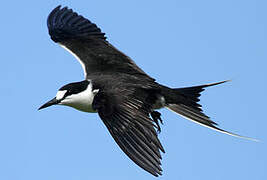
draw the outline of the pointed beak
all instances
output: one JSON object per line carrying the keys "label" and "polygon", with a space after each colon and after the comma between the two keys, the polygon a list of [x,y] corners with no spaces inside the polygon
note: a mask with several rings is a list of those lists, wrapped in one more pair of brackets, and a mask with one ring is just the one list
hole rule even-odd
{"label": "pointed beak", "polygon": [[53,98],[53,99],[49,101],[40,107],[38,110],[40,110],[44,108],[46,108],[50,106],[58,104],[60,101],[60,100],[55,99],[57,98]]}

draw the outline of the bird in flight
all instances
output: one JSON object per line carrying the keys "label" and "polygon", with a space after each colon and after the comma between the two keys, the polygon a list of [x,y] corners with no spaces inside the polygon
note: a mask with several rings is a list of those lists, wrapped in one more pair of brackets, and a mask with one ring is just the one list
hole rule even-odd
{"label": "bird in flight", "polygon": [[158,176],[162,174],[161,161],[162,155],[165,151],[158,137],[158,132],[161,132],[160,123],[162,123],[161,115],[157,110],[161,108],[167,108],[173,111],[187,119],[204,126],[229,135],[250,139],[224,130],[217,127],[217,124],[204,114],[198,101],[201,93],[207,87],[224,83],[225,81],[209,84],[197,86],[181,88],[170,88],[158,83],[135,64],[133,60],[110,44],[107,40],[104,33],[92,22],[67,7],[62,8],[58,5],[49,15],[47,21],[48,30],[52,40],[57,43],[72,54],[81,64],[84,72],[85,80],[79,82],[75,82],[65,85],[58,90],[56,97],[41,106],[38,110],[54,105],[62,105],[69,106],[81,111],[93,113],[98,113],[111,135],[122,150],[127,156],[139,166],[154,176]]}

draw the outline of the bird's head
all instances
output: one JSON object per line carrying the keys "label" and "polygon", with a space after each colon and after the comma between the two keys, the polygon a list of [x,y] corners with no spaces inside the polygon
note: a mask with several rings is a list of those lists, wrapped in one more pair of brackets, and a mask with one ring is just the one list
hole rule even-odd
{"label": "bird's head", "polygon": [[92,103],[94,96],[98,91],[99,90],[93,90],[91,82],[87,80],[83,80],[85,81],[76,82],[65,85],[59,89],[56,95],[56,97],[46,103],[39,108],[38,110],[54,105],[64,105],[72,107],[82,111],[89,112],[93,112],[92,105]]}

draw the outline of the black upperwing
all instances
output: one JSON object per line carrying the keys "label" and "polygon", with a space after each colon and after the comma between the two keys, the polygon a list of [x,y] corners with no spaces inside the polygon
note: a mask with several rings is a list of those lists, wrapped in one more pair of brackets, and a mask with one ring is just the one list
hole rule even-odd
{"label": "black upperwing", "polygon": [[59,44],[68,50],[77,57],[84,69],[86,78],[87,78],[89,74],[97,73],[114,72],[125,73],[129,74],[146,76],[147,78],[151,78],[143,71],[127,56],[118,50],[114,47],[106,40],[105,33],[102,33],[100,29],[95,24],[91,22],[87,19],[73,11],[73,10],[66,7],[62,8],[58,5],[49,15],[47,21],[50,36],[53,41]]}

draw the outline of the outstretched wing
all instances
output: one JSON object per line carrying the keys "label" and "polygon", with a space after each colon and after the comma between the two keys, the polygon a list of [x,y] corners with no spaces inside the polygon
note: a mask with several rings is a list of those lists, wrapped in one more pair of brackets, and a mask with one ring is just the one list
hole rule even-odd
{"label": "outstretched wing", "polygon": [[165,152],[158,138],[154,127],[153,120],[149,118],[149,114],[148,105],[146,105],[141,101],[133,97],[127,98],[112,94],[108,94],[100,92],[94,97],[93,108],[98,111],[100,117],[108,129],[110,133],[116,142],[119,146],[130,159],[134,161],[137,165],[155,176],[161,175],[161,156],[160,151]]}
{"label": "outstretched wing", "polygon": [[100,29],[93,23],[87,19],[73,11],[73,10],[66,7],[62,8],[58,6],[50,13],[48,17],[47,22],[48,27],[51,38],[54,42],[58,43],[72,54],[78,59],[82,66],[86,77],[90,74],[97,73],[101,73],[118,72],[130,74],[138,74],[146,76],[145,72],[140,69],[130,58],[118,50],[114,47],[106,40],[105,33],[102,33]]}

